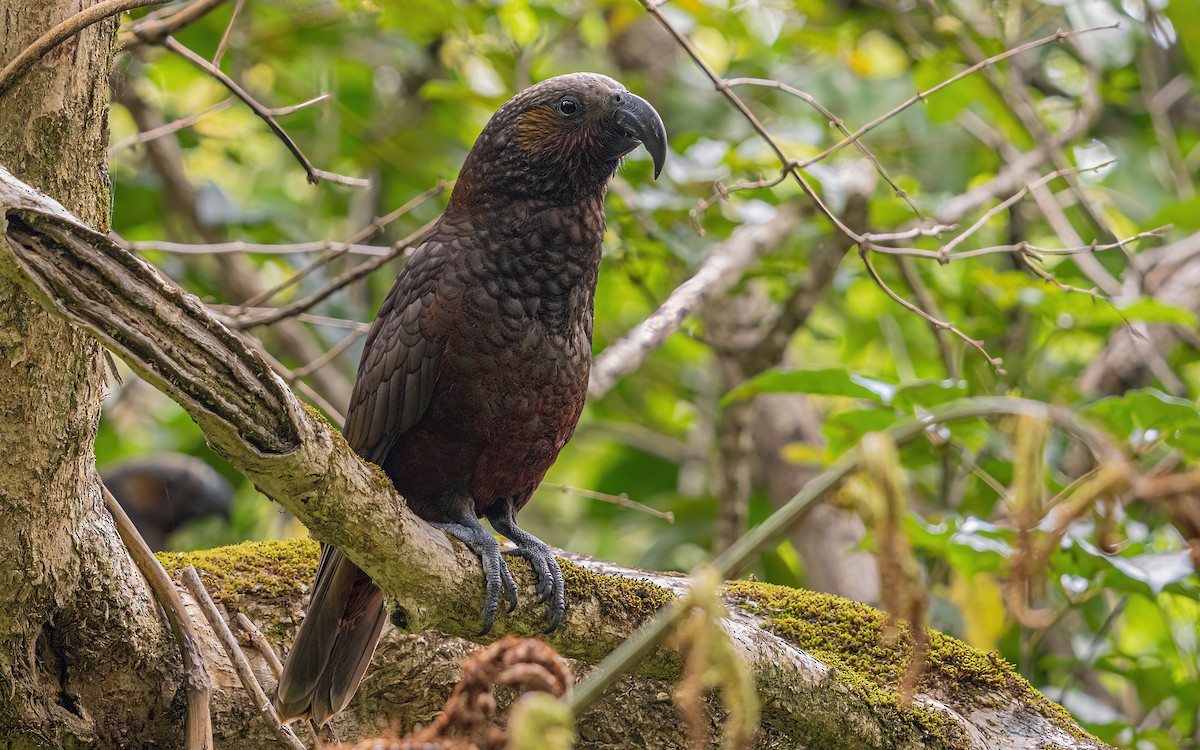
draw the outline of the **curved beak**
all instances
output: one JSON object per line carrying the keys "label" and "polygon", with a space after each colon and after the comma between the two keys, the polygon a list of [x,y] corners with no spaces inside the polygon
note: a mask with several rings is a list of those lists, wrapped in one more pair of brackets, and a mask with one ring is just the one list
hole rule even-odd
{"label": "curved beak", "polygon": [[621,95],[621,103],[616,113],[616,121],[626,139],[643,144],[652,158],[654,166],[654,179],[658,178],[666,159],[666,136],[664,124],[655,109],[645,99],[624,91]]}

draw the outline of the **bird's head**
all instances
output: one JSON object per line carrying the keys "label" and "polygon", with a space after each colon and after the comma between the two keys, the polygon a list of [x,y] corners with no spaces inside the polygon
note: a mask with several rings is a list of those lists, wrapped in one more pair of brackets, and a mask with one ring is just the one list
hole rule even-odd
{"label": "bird's head", "polygon": [[547,79],[519,93],[500,108],[485,127],[464,164],[450,204],[488,206],[495,198],[546,200],[552,202],[572,202],[591,196],[602,196],[608,180],[612,177],[623,158],[640,144],[645,146],[653,159],[655,179],[661,171],[666,155],[666,132],[660,116],[648,103],[608,76],[592,73],[575,73]]}

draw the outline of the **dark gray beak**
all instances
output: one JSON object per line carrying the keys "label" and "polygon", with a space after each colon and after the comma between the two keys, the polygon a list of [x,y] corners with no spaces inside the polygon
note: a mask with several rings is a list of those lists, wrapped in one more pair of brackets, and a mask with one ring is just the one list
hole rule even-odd
{"label": "dark gray beak", "polygon": [[652,158],[654,166],[654,179],[658,178],[666,159],[666,136],[664,124],[656,111],[646,100],[627,92],[622,92],[618,95],[614,95],[614,100],[619,101],[619,107],[616,114],[617,125],[622,129],[624,137],[633,142],[640,142],[647,150]]}

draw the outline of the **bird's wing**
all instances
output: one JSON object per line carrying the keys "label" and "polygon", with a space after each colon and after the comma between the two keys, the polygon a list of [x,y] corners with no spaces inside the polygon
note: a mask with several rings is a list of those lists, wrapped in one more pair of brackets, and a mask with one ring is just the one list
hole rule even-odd
{"label": "bird's wing", "polygon": [[[430,240],[418,248],[391,288],[369,333],[347,415],[344,434],[353,449],[365,459],[381,465],[395,439],[419,420],[431,400],[448,323],[448,312],[437,305],[437,294],[442,265],[450,255],[442,244]],[[324,543],[307,612],[292,647],[275,698],[275,706],[285,721],[309,716],[320,725],[342,709],[352,697],[376,646],[385,615],[383,594],[365,573],[341,552]]]}
{"label": "bird's wing", "polygon": [[448,325],[447,312],[438,305],[438,286],[441,268],[449,259],[448,248],[432,239],[420,246],[408,262],[389,292],[369,333],[347,414],[344,434],[350,445],[360,456],[376,464],[382,463],[396,438],[417,423],[429,405],[437,378]]}

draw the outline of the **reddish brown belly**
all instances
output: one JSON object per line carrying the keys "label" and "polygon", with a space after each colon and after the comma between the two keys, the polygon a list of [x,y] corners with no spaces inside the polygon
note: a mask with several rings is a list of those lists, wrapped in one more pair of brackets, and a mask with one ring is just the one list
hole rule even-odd
{"label": "reddish brown belly", "polygon": [[417,424],[398,439],[383,467],[415,513],[428,520],[447,522],[446,505],[468,493],[479,516],[497,499],[515,498],[522,504],[546,473],[573,432],[585,401],[591,352],[513,325],[511,330],[469,337],[448,342],[429,409]]}

